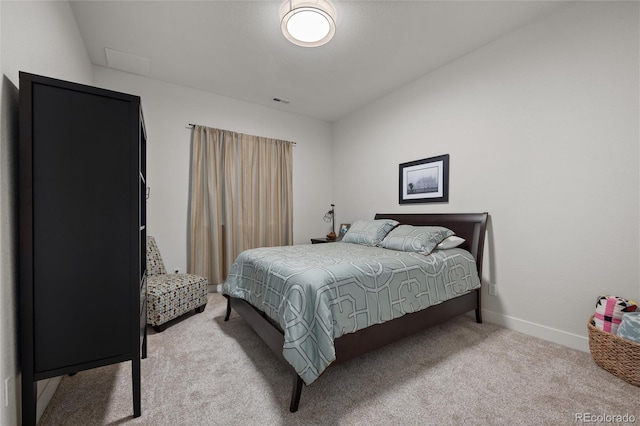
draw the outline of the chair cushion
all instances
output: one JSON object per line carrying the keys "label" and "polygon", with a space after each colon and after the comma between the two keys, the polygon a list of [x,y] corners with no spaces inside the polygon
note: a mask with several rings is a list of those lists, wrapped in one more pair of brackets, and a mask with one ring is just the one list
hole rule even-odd
{"label": "chair cushion", "polygon": [[188,274],[165,274],[161,275],[149,276],[147,280],[147,293],[150,295],[161,295],[172,291],[181,290],[186,291],[188,288],[196,286],[196,287],[203,282],[208,286],[208,279],[196,275]]}
{"label": "chair cushion", "polygon": [[208,293],[208,281],[206,278],[190,274],[166,274],[162,275],[153,275],[147,277],[147,323],[153,326],[157,326],[163,324],[207,303]]}

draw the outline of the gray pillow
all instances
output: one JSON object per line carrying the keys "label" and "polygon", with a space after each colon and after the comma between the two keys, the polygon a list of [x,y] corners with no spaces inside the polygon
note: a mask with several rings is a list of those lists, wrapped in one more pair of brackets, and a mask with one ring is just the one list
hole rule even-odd
{"label": "gray pillow", "polygon": [[358,244],[370,246],[375,246],[382,241],[385,236],[391,229],[399,223],[397,221],[388,219],[380,219],[378,220],[358,220],[354,223],[352,225],[343,238],[341,242]]}
{"label": "gray pillow", "polygon": [[454,232],[446,228],[438,226],[423,226],[401,225],[387,234],[387,235],[378,246],[389,249],[411,252],[415,252],[421,254],[426,255],[432,252],[436,246],[446,238],[454,234]]}

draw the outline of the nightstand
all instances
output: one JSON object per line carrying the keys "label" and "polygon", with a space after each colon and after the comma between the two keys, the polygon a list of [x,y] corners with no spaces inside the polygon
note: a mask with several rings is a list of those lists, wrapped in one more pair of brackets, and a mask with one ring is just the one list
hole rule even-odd
{"label": "nightstand", "polygon": [[341,240],[343,238],[339,237],[333,240],[330,240],[325,237],[322,238],[311,238],[311,244],[319,244],[324,243],[337,242]]}

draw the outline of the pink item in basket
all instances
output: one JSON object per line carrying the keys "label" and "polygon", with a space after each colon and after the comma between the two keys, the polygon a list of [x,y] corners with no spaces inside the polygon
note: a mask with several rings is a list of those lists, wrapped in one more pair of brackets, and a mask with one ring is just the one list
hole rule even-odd
{"label": "pink item in basket", "polygon": [[596,308],[594,318],[595,327],[604,331],[615,334],[622,319],[622,315],[627,312],[634,312],[637,308],[637,304],[633,301],[613,296],[604,295],[599,297],[596,304]]}

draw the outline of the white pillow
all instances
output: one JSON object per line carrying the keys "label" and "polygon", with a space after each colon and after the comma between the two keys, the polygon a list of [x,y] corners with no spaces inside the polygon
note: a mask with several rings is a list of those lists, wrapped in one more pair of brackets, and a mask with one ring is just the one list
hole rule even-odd
{"label": "white pillow", "polygon": [[465,240],[463,238],[453,235],[446,238],[436,246],[436,249],[449,249],[457,247],[461,245]]}

